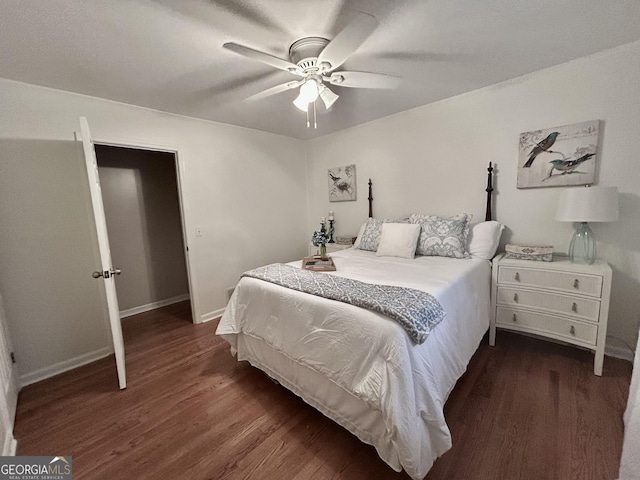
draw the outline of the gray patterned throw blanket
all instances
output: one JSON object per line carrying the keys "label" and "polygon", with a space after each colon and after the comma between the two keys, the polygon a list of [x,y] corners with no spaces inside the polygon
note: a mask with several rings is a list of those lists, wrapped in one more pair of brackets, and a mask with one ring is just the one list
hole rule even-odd
{"label": "gray patterned throw blanket", "polygon": [[420,344],[426,340],[429,333],[445,316],[445,312],[433,295],[419,290],[402,287],[367,283],[356,280],[323,273],[310,271],[284,264],[271,264],[246,272],[242,276],[254,278],[306,293],[354,305],[381,313],[395,320],[404,328],[415,343]]}

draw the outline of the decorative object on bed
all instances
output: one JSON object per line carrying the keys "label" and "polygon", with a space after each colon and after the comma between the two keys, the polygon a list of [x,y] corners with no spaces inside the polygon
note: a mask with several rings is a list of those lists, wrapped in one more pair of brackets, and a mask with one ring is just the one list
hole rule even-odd
{"label": "decorative object on bed", "polygon": [[255,278],[291,289],[329,299],[368,309],[385,315],[395,320],[401,325],[416,344],[423,344],[431,330],[445,317],[445,313],[438,301],[430,294],[420,290],[390,285],[374,284],[337,276],[318,274],[301,270],[291,265],[279,264],[272,264],[246,272],[242,276]]}
{"label": "decorative object on bed", "polygon": [[381,235],[379,245],[376,251],[376,256],[387,256],[413,259],[415,256],[416,246],[421,229],[419,224],[383,223],[381,227]]}
{"label": "decorative object on bed", "polygon": [[332,271],[336,271],[336,267],[334,262],[332,258],[328,257],[324,258],[316,256],[310,256],[308,257],[304,257],[302,261],[302,268],[306,270],[316,271],[323,272]]}
{"label": "decorative object on bed", "polygon": [[553,246],[543,245],[529,245],[507,244],[505,247],[505,259],[512,259],[551,262],[553,259]]}
{"label": "decorative object on bed", "polygon": [[467,242],[467,250],[472,258],[482,258],[490,261],[494,257],[500,242],[501,236],[505,226],[496,221],[485,221],[471,226]]}
{"label": "decorative object on bed", "polygon": [[561,194],[556,215],[556,221],[579,222],[580,226],[575,230],[569,246],[569,257],[571,262],[593,264],[596,258],[596,243],[594,235],[587,222],[612,222],[618,220],[618,194],[617,187],[605,187],[600,186],[564,190]]}
{"label": "decorative object on bed", "polygon": [[315,247],[319,247],[320,251],[320,258],[327,258],[326,249],[326,245],[328,241],[328,237],[327,232],[325,225],[325,217],[321,217],[321,227],[319,231],[314,231],[311,239],[312,243]]}
{"label": "decorative object on bed", "polygon": [[447,218],[449,219],[431,215],[415,214],[410,214],[409,222],[421,225],[421,230],[417,246],[416,253],[418,255],[451,257],[456,258],[469,258],[470,254],[467,250],[467,238],[469,234],[469,225],[472,215],[464,213]]}
{"label": "decorative object on bed", "polygon": [[408,220],[379,219],[369,218],[364,227],[356,242],[355,248],[374,252],[378,249],[382,232],[382,225],[386,223],[409,223]]}
{"label": "decorative object on bed", "polygon": [[595,120],[564,126],[527,132],[520,134],[517,188],[529,188],[555,186],[580,185],[593,184],[599,133],[599,121]]}
{"label": "decorative object on bed", "polygon": [[356,171],[356,166],[354,164],[341,167],[336,167],[328,169],[329,199],[330,202],[353,201],[357,198]]}

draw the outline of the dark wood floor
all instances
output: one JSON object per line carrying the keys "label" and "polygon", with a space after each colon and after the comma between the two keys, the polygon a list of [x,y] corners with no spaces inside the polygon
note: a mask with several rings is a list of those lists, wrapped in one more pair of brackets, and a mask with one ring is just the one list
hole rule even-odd
{"label": "dark wood floor", "polygon": [[[113,358],[108,358],[25,388],[20,393],[15,429],[19,455],[73,455],[74,479],[343,479],[409,479],[404,473],[396,473],[383,463],[371,448],[244,362],[239,363],[230,355],[228,345],[214,335],[217,322],[192,326],[188,302],[131,317],[123,322],[127,357],[128,388],[119,392]],[[606,357],[603,377],[593,376],[593,355],[588,352],[500,331],[493,349],[483,342],[445,407],[454,447],[436,462],[427,480],[529,479],[616,479],[623,434],[622,414],[628,393],[631,363]]]}

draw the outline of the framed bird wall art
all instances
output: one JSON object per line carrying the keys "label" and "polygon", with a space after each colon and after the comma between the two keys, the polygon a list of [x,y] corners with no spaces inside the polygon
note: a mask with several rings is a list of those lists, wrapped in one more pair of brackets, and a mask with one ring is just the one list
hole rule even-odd
{"label": "framed bird wall art", "polygon": [[329,202],[352,201],[356,200],[356,165],[346,165],[348,166],[338,167],[328,169]]}
{"label": "framed bird wall art", "polygon": [[575,124],[538,130],[520,134],[518,164],[517,188],[530,188],[593,184],[595,179],[595,165],[597,158],[597,154],[599,135],[599,119]]}

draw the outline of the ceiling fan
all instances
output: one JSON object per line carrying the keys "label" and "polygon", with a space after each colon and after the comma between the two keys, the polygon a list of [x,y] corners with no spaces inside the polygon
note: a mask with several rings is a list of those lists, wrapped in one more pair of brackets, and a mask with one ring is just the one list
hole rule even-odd
{"label": "ceiling fan", "polygon": [[223,47],[236,53],[303,78],[272,87],[249,97],[245,100],[258,100],[299,87],[301,91],[293,103],[298,109],[307,112],[307,127],[310,127],[309,116],[309,107],[313,106],[314,118],[314,128],[318,126],[315,120],[315,102],[319,96],[328,110],[335,102],[340,97],[327,87],[325,83],[340,87],[389,89],[396,88],[401,82],[400,77],[376,73],[349,71],[336,71],[359,47],[377,27],[378,23],[374,16],[360,12],[357,17],[331,40],[320,37],[304,37],[293,43],[289,49],[289,61],[233,42],[225,43]]}

